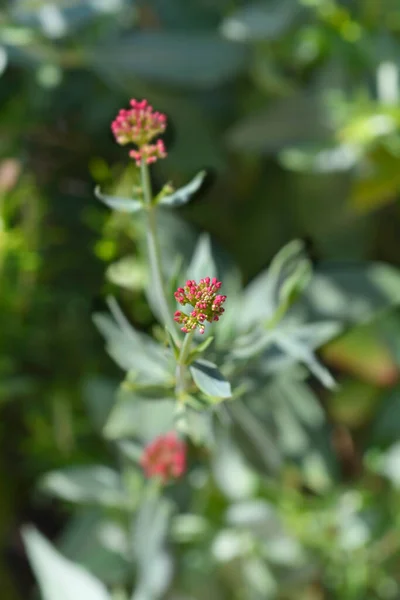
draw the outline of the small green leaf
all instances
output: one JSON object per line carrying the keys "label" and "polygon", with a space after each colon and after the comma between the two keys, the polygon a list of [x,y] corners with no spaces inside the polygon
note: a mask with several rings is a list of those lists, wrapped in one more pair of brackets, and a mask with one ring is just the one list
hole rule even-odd
{"label": "small green leaf", "polygon": [[230,383],[224,378],[215,364],[203,359],[197,359],[190,367],[191,374],[195,383],[200,390],[208,396],[216,398],[230,398],[232,395]]}
{"label": "small green leaf", "polygon": [[204,342],[200,343],[197,347],[192,350],[189,356],[189,361],[191,362],[205,352],[205,351],[210,345],[213,341],[214,340],[214,336],[209,336]]}
{"label": "small green leaf", "polygon": [[142,210],[143,206],[142,202],[136,199],[130,199],[105,195],[101,193],[99,186],[96,186],[94,194],[95,193],[96,197],[100,200],[110,208],[117,211],[121,212],[130,213],[134,213]]}
{"label": "small green leaf", "polygon": [[201,186],[203,182],[206,175],[206,171],[201,171],[185,186],[177,190],[173,193],[169,195],[163,196],[159,201],[159,205],[167,206],[172,207],[176,207],[181,206],[185,204],[190,200],[192,196]]}

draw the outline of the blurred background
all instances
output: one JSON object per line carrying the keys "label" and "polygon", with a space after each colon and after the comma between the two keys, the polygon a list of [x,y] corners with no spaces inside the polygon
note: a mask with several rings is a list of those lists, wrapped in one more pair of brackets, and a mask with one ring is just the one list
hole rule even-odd
{"label": "blurred background", "polygon": [[[235,260],[248,283],[284,244],[294,238],[304,239],[314,264],[329,260],[352,265],[375,260],[400,268],[400,6],[398,0],[190,0],[2,0],[0,11],[0,545],[1,600],[26,599],[34,586],[18,533],[23,522],[34,522],[52,540],[62,531],[69,510],[37,494],[34,482],[47,471],[67,465],[107,461],[110,451],[88,416],[98,393],[105,394],[120,375],[107,356],[91,320],[92,311],[103,306],[105,293],[115,292],[137,326],[148,330],[154,322],[143,293],[145,267],[136,243],[141,228],[127,229],[93,198],[94,185],[122,185],[129,174],[125,152],[113,142],[109,123],[130,98],[146,98],[170,119],[167,135],[168,158],[157,165],[154,176],[158,186],[168,179],[181,186],[203,167],[210,173],[205,191],[179,213],[185,231],[208,231]],[[310,528],[315,507],[289,501],[293,535],[312,548],[318,567],[304,584],[304,600],[400,598],[400,448],[397,444],[400,430],[400,312],[396,307],[324,346],[320,356],[341,384],[337,391],[318,393],[334,435],[333,454],[338,466],[337,478],[318,507],[321,514],[331,515],[340,502],[346,520],[361,497],[378,532],[373,557],[355,542],[356,554],[343,588],[340,579],[350,560],[327,530],[326,538]],[[400,301],[399,278],[392,288],[393,305]],[[215,499],[213,527],[218,528],[220,499]],[[381,480],[373,466],[384,463],[387,479]],[[295,598],[286,589],[273,598]],[[234,597],[227,591],[216,593],[215,599]],[[237,598],[268,598],[262,587],[260,594]],[[374,302],[366,290],[364,301],[374,309]]]}

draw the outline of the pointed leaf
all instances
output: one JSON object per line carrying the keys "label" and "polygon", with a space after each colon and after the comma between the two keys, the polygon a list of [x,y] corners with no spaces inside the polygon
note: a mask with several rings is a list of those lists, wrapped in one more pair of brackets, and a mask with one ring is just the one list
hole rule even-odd
{"label": "pointed leaf", "polygon": [[[292,289],[293,279],[296,283],[298,278],[304,276],[304,267],[298,267],[302,264],[308,262],[304,257],[304,243],[300,240],[293,240],[282,248],[274,257],[271,262],[269,269],[258,275],[246,288],[243,294],[243,303],[241,311],[241,317],[238,321],[238,325],[242,330],[246,330],[251,326],[256,324],[261,320],[267,320],[273,318],[283,299],[287,299],[287,295]],[[285,283],[289,280],[290,283]]]}
{"label": "pointed leaf", "polygon": [[99,187],[100,186],[96,186],[94,194],[95,193],[96,197],[100,200],[110,208],[117,211],[121,212],[130,213],[134,213],[140,211],[143,207],[142,202],[136,199],[130,199],[118,197],[102,194]]}
{"label": "pointed leaf", "polygon": [[285,333],[280,329],[275,336],[275,342],[279,348],[290,356],[306,365],[316,378],[318,378],[325,387],[332,389],[336,387],[336,383],[329,371],[318,361],[313,351],[305,345],[298,341],[295,336],[291,336]]}
{"label": "pointed leaf", "polygon": [[185,186],[177,190],[173,193],[169,195],[162,197],[160,201],[159,200],[159,205],[174,207],[182,206],[188,202],[191,198],[198,190],[201,186],[203,182],[206,175],[206,171],[201,171]]}
{"label": "pointed leaf", "polygon": [[175,358],[178,359],[180,351],[171,333],[167,327],[165,327],[165,330],[167,338],[168,343],[170,347],[173,351]]}
{"label": "pointed leaf", "polygon": [[197,359],[189,368],[195,383],[200,390],[208,396],[216,398],[230,398],[232,395],[230,383],[228,382],[220,372],[216,365],[203,359]]}
{"label": "pointed leaf", "polygon": [[214,339],[214,336],[209,336],[205,341],[201,343],[194,349],[190,352],[190,361],[192,361],[197,357],[204,353],[206,349],[210,346]]}
{"label": "pointed leaf", "polygon": [[71,562],[63,556],[33,527],[25,527],[22,534],[30,562],[39,584],[43,600],[76,600],[81,598],[87,600],[112,600],[103,583],[80,566]]}
{"label": "pointed leaf", "polygon": [[150,381],[154,383],[164,383],[171,377],[170,351],[160,346],[150,337],[134,329],[123,314],[114,298],[109,298],[108,303],[114,319],[108,315],[98,313],[93,316],[93,321],[106,340],[108,353],[121,368],[136,375],[138,381],[146,384]]}

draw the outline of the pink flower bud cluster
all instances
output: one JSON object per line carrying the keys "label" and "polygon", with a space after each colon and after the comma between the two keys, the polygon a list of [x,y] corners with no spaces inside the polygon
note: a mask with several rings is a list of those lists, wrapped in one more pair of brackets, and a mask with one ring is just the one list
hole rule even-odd
{"label": "pink flower bud cluster", "polygon": [[174,320],[184,326],[180,328],[185,334],[195,330],[198,326],[200,333],[204,333],[205,329],[204,322],[209,322],[218,321],[220,317],[224,312],[222,305],[226,301],[226,296],[217,293],[223,283],[207,277],[200,280],[199,285],[193,280],[187,280],[184,288],[178,288],[174,295],[177,301],[183,306],[189,304],[194,308],[189,315],[177,310],[174,316]]}
{"label": "pink flower bud cluster", "polygon": [[121,109],[115,119],[112,123],[111,128],[117,142],[121,145],[132,143],[137,145],[139,150],[131,150],[130,155],[139,166],[143,160],[148,164],[155,162],[159,158],[163,158],[167,156],[163,142],[159,140],[155,143],[150,143],[155,137],[161,134],[165,131],[167,122],[165,114],[154,111],[152,106],[148,104],[147,100],[138,101],[133,98],[130,102],[131,109]]}
{"label": "pink flower bud cluster", "polygon": [[184,442],[178,438],[174,432],[169,433],[158,437],[152,442],[146,446],[141,457],[140,463],[147,478],[159,477],[164,484],[183,475],[186,469],[186,446]]}

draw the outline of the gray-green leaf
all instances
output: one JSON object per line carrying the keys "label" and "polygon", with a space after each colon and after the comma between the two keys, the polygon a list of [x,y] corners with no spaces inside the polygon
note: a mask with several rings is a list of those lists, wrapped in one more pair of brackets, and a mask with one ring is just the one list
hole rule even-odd
{"label": "gray-green leaf", "polygon": [[191,374],[195,383],[200,390],[208,396],[216,398],[230,398],[232,395],[230,383],[226,380],[214,363],[201,359],[197,359],[190,367]]}
{"label": "gray-green leaf", "polygon": [[94,192],[97,198],[100,200],[110,208],[117,211],[121,212],[130,213],[134,213],[140,211],[143,207],[142,202],[136,199],[131,199],[118,197],[102,194],[98,185]]}
{"label": "gray-green leaf", "polygon": [[47,473],[41,480],[41,488],[46,492],[58,498],[76,503],[88,503],[111,507],[122,507],[126,505],[128,500],[124,492],[119,474],[108,467],[99,465],[70,467]]}
{"label": "gray-green leaf", "polygon": [[43,600],[76,600],[80,598],[87,600],[111,600],[110,596],[102,582],[80,566],[71,562],[63,556],[33,527],[26,527],[23,531],[23,537],[29,559],[39,584]]}
{"label": "gray-green leaf", "polygon": [[206,171],[201,171],[185,186],[180,188],[170,195],[165,196],[160,199],[159,204],[164,206],[175,207],[181,206],[187,203],[195,193],[201,186],[203,182],[206,175]]}

